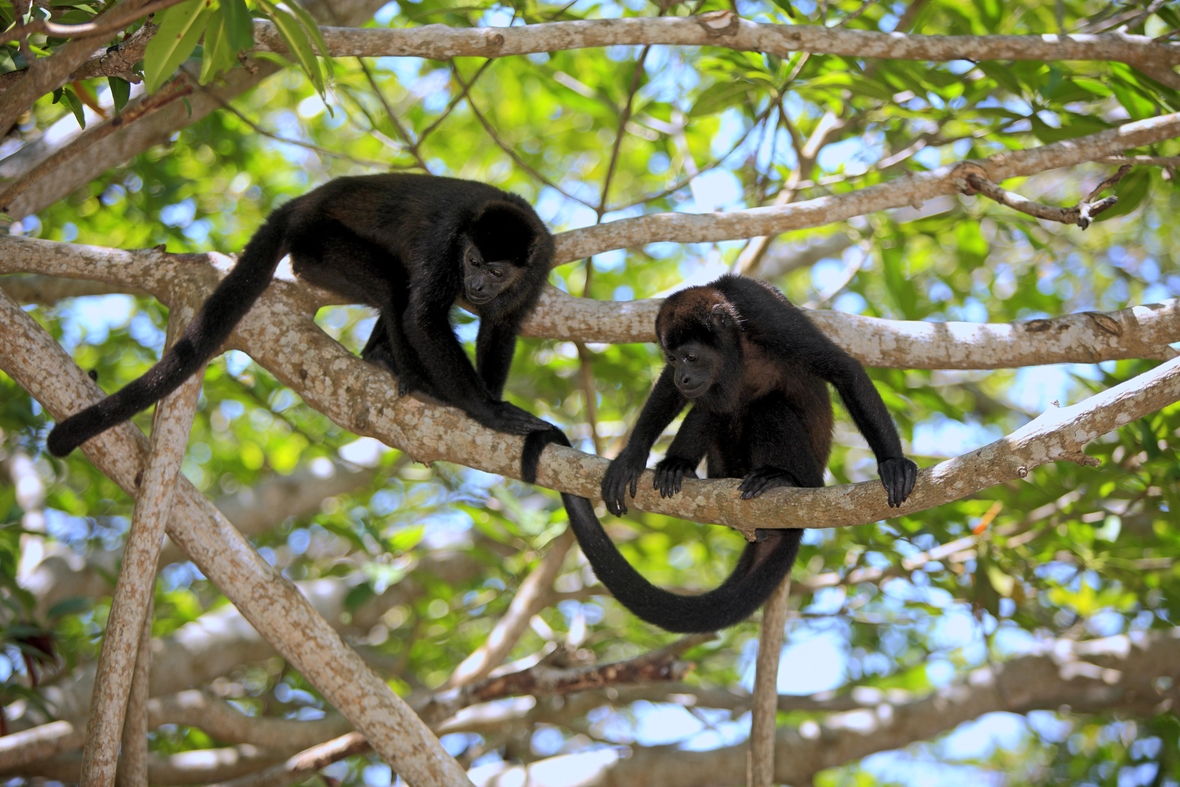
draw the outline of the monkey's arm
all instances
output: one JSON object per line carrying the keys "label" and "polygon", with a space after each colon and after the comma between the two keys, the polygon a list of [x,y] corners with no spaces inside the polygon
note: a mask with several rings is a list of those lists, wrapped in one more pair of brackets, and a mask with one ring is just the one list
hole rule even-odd
{"label": "monkey's arm", "polygon": [[750,328],[751,338],[772,352],[786,368],[801,361],[836,388],[855,423],[871,447],[878,461],[879,475],[888,495],[888,502],[891,507],[899,506],[913,491],[918,466],[904,456],[898,432],[878,392],[862,366],[818,329],[804,313],[764,285],[752,279],[732,278],[725,283],[723,292],[734,301]]}
{"label": "monkey's arm", "polygon": [[682,410],[687,401],[676,388],[673,379],[673,367],[666,365],[641,412],[628,444],[608,468],[602,483],[602,495],[609,511],[618,516],[626,513],[625,490],[629,487],[632,498],[636,495],[638,479],[645,467],[648,454],[655,442],[666,427]]}
{"label": "monkey's arm", "polygon": [[708,449],[708,437],[711,431],[709,415],[704,409],[694,407],[687,415],[663,459],[655,466],[653,487],[659,490],[664,499],[680,492],[684,476],[697,478],[696,470]]}
{"label": "monkey's arm", "polygon": [[895,425],[872,381],[859,363],[812,327],[816,335],[812,340],[800,343],[811,356],[811,365],[836,388],[852,418],[872,449],[878,461],[879,476],[887,492],[890,507],[900,506],[912,491],[916,481],[917,465],[903,455],[900,438]]}
{"label": "monkey's arm", "polygon": [[497,323],[490,319],[482,317],[476,343],[476,366],[478,374],[493,399],[502,399],[502,395],[514,354],[519,327],[517,322],[505,323]]}
{"label": "monkey's arm", "polygon": [[548,430],[552,426],[514,405],[494,399],[476,372],[455,335],[449,321],[450,302],[431,302],[425,295],[426,287],[413,288],[403,324],[407,337],[425,370],[434,393],[448,403],[463,410],[471,417],[487,427],[510,434],[523,434],[542,429]]}

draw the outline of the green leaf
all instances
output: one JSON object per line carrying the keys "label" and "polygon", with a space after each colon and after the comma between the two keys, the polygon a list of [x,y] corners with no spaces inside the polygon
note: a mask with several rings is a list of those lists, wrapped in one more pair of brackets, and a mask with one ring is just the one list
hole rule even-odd
{"label": "green leaf", "polygon": [[267,0],[258,0],[259,4],[272,19],[291,52],[295,57],[321,96],[325,95],[323,77],[319,63],[313,51],[308,34],[293,15],[279,8]]}
{"label": "green leaf", "polygon": [[328,48],[316,21],[300,3],[294,0],[286,4],[295,14],[315,44],[321,57],[325,58],[329,58]]}
{"label": "green leaf", "polygon": [[217,75],[233,67],[236,62],[236,52],[232,47],[223,13],[215,13],[210,21],[205,33],[202,55],[202,64],[199,81],[203,85],[207,84]]}
{"label": "green leaf", "polygon": [[62,94],[62,98],[66,104],[71,110],[76,118],[81,128],[85,128],[86,126],[84,107],[81,101],[71,88],[64,88]]}
{"label": "green leaf", "polygon": [[1150,170],[1142,168],[1133,171],[1115,187],[1114,192],[1119,199],[1118,203],[1109,209],[1095,217],[1095,222],[1105,221],[1116,217],[1125,215],[1135,210],[1148,195],[1151,178]]}
{"label": "green leaf", "polygon": [[794,10],[789,0],[774,0],[775,5],[779,7],[789,18],[794,19],[796,18]]}
{"label": "green leaf", "polygon": [[689,117],[698,117],[717,113],[742,100],[751,87],[747,82],[740,81],[731,81],[719,82],[702,91],[689,113]]}
{"label": "green leaf", "polygon": [[93,601],[89,598],[78,596],[74,596],[53,604],[46,613],[47,618],[51,620],[68,615],[75,614],[87,611],[93,607]]}
{"label": "green leaf", "polygon": [[110,88],[116,114],[122,111],[123,107],[128,103],[131,85],[128,81],[118,77],[112,76],[108,78],[108,84]]}
{"label": "green leaf", "polygon": [[235,54],[252,46],[254,42],[253,35],[252,19],[244,0],[221,0],[219,13],[224,20],[226,32]]}
{"label": "green leaf", "polygon": [[192,53],[205,29],[207,20],[212,10],[213,0],[189,0],[165,10],[159,21],[159,30],[147,45],[144,58],[146,88],[149,93],[156,91]]}

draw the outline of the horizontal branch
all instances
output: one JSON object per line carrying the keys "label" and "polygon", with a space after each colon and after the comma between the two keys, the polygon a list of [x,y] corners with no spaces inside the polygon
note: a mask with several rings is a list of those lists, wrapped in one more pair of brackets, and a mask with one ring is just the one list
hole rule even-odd
{"label": "horizontal branch", "polygon": [[614,221],[558,234],[556,262],[560,264],[617,249],[637,247],[656,242],[700,243],[777,235],[789,231],[820,226],[887,209],[916,205],[939,196],[962,192],[966,171],[976,172],[995,182],[1101,159],[1131,149],[1180,136],[1180,112],[1128,123],[1106,131],[1023,150],[1006,151],[982,160],[973,160],[924,172],[908,173],[887,182],[855,191],[778,206],[705,214],[661,213]]}
{"label": "horizontal branch", "polygon": [[[397,29],[323,27],[322,32],[332,56],[415,57],[442,60],[463,56],[496,57],[620,45],[666,45],[711,46],[786,56],[796,52],[839,55],[854,58],[916,60],[920,61],[985,60],[1088,61],[1103,60],[1170,67],[1180,63],[1180,44],[1154,41],[1151,37],[1114,33],[1095,35],[1018,35],[936,36],[829,28],[824,26],[756,23],[740,19],[732,11],[719,11],[688,17],[654,17],[555,22],[509,27],[455,28],[439,25]],[[271,23],[255,22],[256,47],[263,51],[288,52],[286,44]]]}
{"label": "horizontal branch", "polygon": [[[739,500],[735,480],[688,480],[682,494],[663,500],[651,487],[650,475],[641,481],[636,508],[698,521],[722,524],[751,533],[756,528],[779,528],[819,522],[828,527],[856,525],[914,512],[956,500],[996,484],[1026,476],[1034,468],[1048,462],[1083,458],[1082,448],[1093,438],[1180,399],[1180,360],[1176,360],[1069,408],[1051,411],[1011,435],[981,449],[922,470],[914,494],[901,509],[889,509],[879,481],[812,490],[778,489],[750,501]],[[520,439],[483,428],[454,408],[429,405],[410,397],[398,398],[393,377],[356,357],[321,331],[308,316],[313,304],[306,287],[276,280],[234,332],[229,345],[247,353],[341,427],[358,434],[372,436],[424,462],[444,460],[511,477],[519,477]],[[166,264],[170,261],[201,263],[211,257],[203,255],[172,257],[156,251],[129,252],[16,238],[0,238],[0,266],[10,272],[28,270],[53,276],[68,273],[105,280],[135,274],[135,284],[170,299],[170,288],[213,288],[217,277],[208,264]],[[544,486],[595,499],[607,460],[570,449],[550,446],[537,476]]]}
{"label": "horizontal branch", "polygon": [[[867,366],[885,368],[926,369],[982,369],[1009,368],[1056,363],[1089,363],[1130,358],[1170,359],[1175,354],[1167,345],[1180,341],[1180,298],[1158,303],[1111,312],[1082,312],[1060,317],[1005,323],[898,321],[823,310],[806,310],[811,320],[836,343]],[[524,336],[601,343],[655,342],[654,325],[662,300],[654,299],[619,302],[575,298],[553,287],[545,290],[538,308],[524,325]]]}
{"label": "horizontal branch", "polygon": [[[1083,312],[1056,318],[999,323],[897,321],[828,311],[808,310],[810,319],[842,348],[870,367],[917,369],[995,369],[1057,363],[1087,363],[1134,358],[1168,359],[1176,355],[1167,345],[1180,341],[1180,298],[1111,312]],[[65,278],[79,279],[79,294],[119,291],[149,293],[170,304],[173,289],[210,293],[230,261],[219,255],[172,255],[150,250],[128,251],[23,238],[0,236],[0,273],[31,272],[42,275],[0,277],[0,289],[35,300],[67,291],[66,285],[48,286]],[[524,336],[574,341],[612,343],[655,342],[654,321],[662,301],[654,299],[620,302],[575,298],[553,287],[546,287],[538,307],[524,325]],[[291,308],[310,313],[320,306],[343,301],[322,290],[278,285],[270,289],[263,298],[279,297]]]}
{"label": "horizontal branch", "polygon": [[[832,715],[819,722],[778,730],[775,760],[775,783],[810,784],[825,769],[856,762],[871,754],[929,740],[990,712],[1026,713],[1033,710],[1069,708],[1072,713],[1087,714],[1118,711],[1144,717],[1164,712],[1180,699],[1180,637],[1175,630],[1153,632],[1133,642],[1127,635],[1078,643],[1052,642],[1039,652],[1004,663],[977,669],[960,681],[918,699],[892,703],[887,695],[874,707]],[[705,751],[686,751],[673,746],[632,747],[629,758],[611,750],[563,756],[560,765],[553,760],[543,760],[525,767],[499,763],[471,771],[473,779],[481,783],[526,783],[533,787],[555,787],[566,784],[569,772],[579,772],[583,784],[642,785],[649,787],[715,787],[745,784],[746,743]]]}

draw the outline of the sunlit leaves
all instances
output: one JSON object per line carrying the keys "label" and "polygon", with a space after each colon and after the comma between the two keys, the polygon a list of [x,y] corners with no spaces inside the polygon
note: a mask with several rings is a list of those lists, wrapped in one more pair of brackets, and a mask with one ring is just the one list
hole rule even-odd
{"label": "sunlit leaves", "polygon": [[159,30],[149,43],[145,52],[145,83],[150,93],[156,91],[192,53],[205,29],[205,25],[213,9],[215,0],[188,0],[163,11],[158,22]]}

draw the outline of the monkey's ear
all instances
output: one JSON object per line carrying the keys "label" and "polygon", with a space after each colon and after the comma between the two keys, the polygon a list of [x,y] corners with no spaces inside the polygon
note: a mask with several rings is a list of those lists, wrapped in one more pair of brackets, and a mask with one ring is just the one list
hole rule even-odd
{"label": "monkey's ear", "polygon": [[738,324],[737,317],[730,305],[725,303],[718,303],[713,305],[710,311],[710,322],[713,327],[719,330],[730,329]]}

